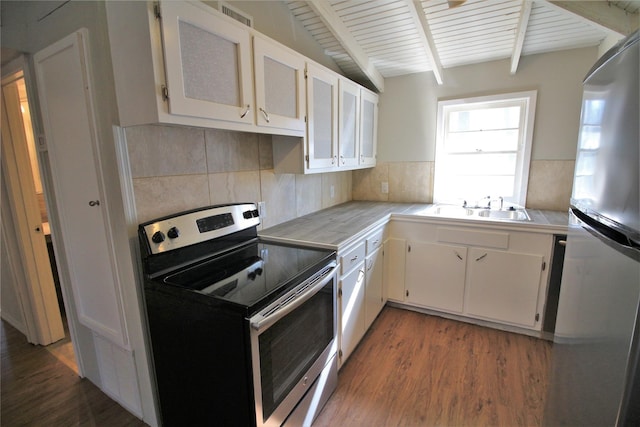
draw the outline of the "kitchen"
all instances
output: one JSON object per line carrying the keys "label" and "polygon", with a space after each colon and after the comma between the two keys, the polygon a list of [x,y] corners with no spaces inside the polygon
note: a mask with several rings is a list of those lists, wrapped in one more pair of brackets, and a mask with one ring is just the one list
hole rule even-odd
{"label": "kitchen", "polygon": [[[275,141],[268,135],[211,129],[162,126],[127,127],[126,135],[136,217],[128,222],[117,207],[111,207],[116,223],[124,226],[113,230],[119,249],[118,256],[126,258],[130,251],[127,240],[131,238],[131,226],[166,214],[203,205],[247,200],[266,201],[263,229],[350,200],[369,200],[430,203],[434,162],[435,99],[527,89],[538,89],[538,101],[527,203],[527,208],[566,211],[570,193],[580,112],[581,80],[598,56],[598,48],[592,47],[574,50],[522,57],[516,75],[509,74],[509,60],[446,69],[443,86],[438,86],[430,72],[385,79],[385,91],[379,96],[378,161],[374,169],[307,175],[274,173],[271,155]],[[103,121],[100,148],[104,162],[105,184],[111,200],[122,199],[110,128],[115,122],[113,107],[115,103],[107,38],[90,37],[96,92],[101,94],[101,102],[96,103],[97,116]],[[291,28],[285,5],[266,7],[259,3],[245,5],[254,17],[270,17],[262,23],[256,20],[256,29],[276,39],[277,30]],[[41,23],[46,40],[17,39],[15,46],[32,53],[74,31],[78,27],[60,28],[53,17]],[[68,4],[57,13],[83,14],[83,25],[100,35],[105,31],[104,11],[100,5]],[[327,62],[321,50],[298,25],[288,37],[296,49],[322,63]],[[139,333],[139,313],[135,313],[137,297],[135,287],[127,286],[123,289],[128,324],[131,334]],[[424,177],[424,185],[412,186],[416,176]],[[3,43],[11,43],[11,32],[6,38],[3,24]],[[142,396],[149,393],[141,378]],[[382,191],[382,182],[388,182],[388,194]],[[124,265],[135,261],[125,259],[117,264]],[[416,87],[425,88],[424,94],[417,93]],[[123,239],[122,230],[128,230],[129,236]],[[165,162],[169,156],[176,162]],[[141,402],[148,405],[148,396]],[[132,347],[141,349],[139,342]],[[27,42],[34,45],[22,47]]]}

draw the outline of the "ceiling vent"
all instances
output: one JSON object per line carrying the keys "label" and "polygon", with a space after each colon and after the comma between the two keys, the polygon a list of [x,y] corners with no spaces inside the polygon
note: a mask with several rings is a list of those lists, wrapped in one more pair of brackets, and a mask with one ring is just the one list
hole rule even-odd
{"label": "ceiling vent", "polygon": [[223,1],[218,1],[218,7],[219,11],[228,16],[249,27],[253,27],[253,17],[245,13]]}

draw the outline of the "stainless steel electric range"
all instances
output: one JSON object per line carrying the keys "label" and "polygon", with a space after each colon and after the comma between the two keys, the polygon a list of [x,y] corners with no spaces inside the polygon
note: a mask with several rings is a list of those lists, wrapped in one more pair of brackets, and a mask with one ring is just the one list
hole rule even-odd
{"label": "stainless steel electric range", "polygon": [[310,425],[337,385],[336,336],[336,253],[331,250],[270,243],[261,240],[256,234],[260,219],[254,203],[204,207],[151,221],[138,226],[144,273],[144,300],[162,425],[169,426],[207,425],[234,426]]}

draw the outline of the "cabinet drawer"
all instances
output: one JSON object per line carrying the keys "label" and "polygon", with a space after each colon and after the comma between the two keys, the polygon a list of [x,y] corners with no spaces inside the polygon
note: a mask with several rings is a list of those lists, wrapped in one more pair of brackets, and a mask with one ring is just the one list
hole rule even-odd
{"label": "cabinet drawer", "polygon": [[364,260],[365,256],[365,242],[361,242],[344,254],[340,256],[341,274],[344,274],[348,272],[354,267]]}
{"label": "cabinet drawer", "polygon": [[383,241],[383,235],[384,229],[379,229],[368,237],[366,240],[366,255],[370,254],[382,245]]}

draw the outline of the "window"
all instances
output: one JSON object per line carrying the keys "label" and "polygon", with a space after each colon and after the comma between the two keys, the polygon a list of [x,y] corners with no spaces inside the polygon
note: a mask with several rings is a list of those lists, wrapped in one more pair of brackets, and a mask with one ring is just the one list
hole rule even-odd
{"label": "window", "polygon": [[438,102],[438,119],[434,187],[434,203],[459,203],[465,200],[470,204],[489,196],[494,199],[501,197],[508,203],[524,206],[526,201],[526,195],[535,111],[536,91],[530,91],[509,94],[443,101]]}

